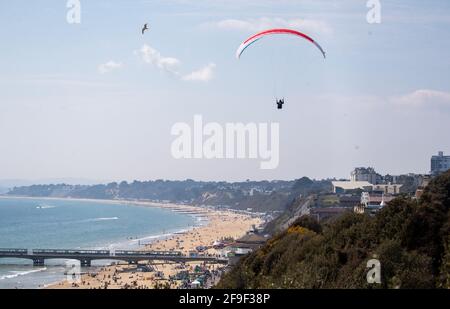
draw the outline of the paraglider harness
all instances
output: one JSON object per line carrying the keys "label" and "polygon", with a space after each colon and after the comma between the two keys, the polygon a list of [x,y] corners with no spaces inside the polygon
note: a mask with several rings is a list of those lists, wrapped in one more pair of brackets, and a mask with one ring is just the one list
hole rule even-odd
{"label": "paraglider harness", "polygon": [[277,106],[278,109],[282,109],[284,104],[284,98],[279,100],[277,98],[276,102]]}

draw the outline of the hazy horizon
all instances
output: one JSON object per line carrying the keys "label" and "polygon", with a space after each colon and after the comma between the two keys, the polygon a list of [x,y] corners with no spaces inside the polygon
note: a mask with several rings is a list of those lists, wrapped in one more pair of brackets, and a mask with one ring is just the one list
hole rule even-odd
{"label": "hazy horizon", "polygon": [[[286,0],[236,1],[207,0],[127,1],[81,1],[81,24],[68,24],[66,1],[51,0],[35,2],[20,0],[0,5],[0,33],[5,47],[0,53],[0,180],[81,179],[87,181],[178,180],[193,179],[202,181],[291,180],[305,176],[316,179],[349,178],[352,168],[371,165],[379,174],[429,173],[430,157],[440,151],[450,155],[450,60],[447,53],[450,48],[450,2],[435,0],[433,8],[423,1],[382,1],[381,24],[368,24],[366,1],[296,1]],[[192,123],[196,114],[202,115],[205,122],[227,123],[276,122],[280,123],[280,165],[274,170],[260,170],[258,160],[208,160],[204,159],[176,160],[171,155],[171,127],[178,122]],[[288,27],[303,31],[318,41],[327,53],[327,59],[306,43],[283,38],[259,42],[238,61],[234,54],[240,43],[251,34],[270,27]],[[286,97],[286,105],[282,111],[276,111],[274,97]],[[143,23],[149,23],[150,29],[142,36],[141,30]]]}

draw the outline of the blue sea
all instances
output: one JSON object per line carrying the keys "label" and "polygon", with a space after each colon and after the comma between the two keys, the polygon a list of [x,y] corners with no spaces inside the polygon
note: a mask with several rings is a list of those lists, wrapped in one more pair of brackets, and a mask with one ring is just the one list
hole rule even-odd
{"label": "blue sea", "polygon": [[[56,199],[0,198],[0,248],[47,249],[135,249],[155,239],[186,230],[201,223],[196,217],[189,215],[173,212],[167,209],[137,206],[126,203],[120,204],[103,201],[87,201]],[[44,267],[33,267],[31,261],[8,259],[0,259],[0,288],[40,288],[64,279],[65,261],[48,261]]]}

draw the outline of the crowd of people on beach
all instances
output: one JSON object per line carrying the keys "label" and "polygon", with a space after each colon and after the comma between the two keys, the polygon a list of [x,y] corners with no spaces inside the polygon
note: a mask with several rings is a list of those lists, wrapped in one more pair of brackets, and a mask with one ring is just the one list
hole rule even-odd
{"label": "crowd of people on beach", "polygon": [[[194,265],[187,265],[184,263],[179,263],[174,267],[180,271],[166,278],[161,271],[152,270],[153,276],[145,278],[142,273],[135,271],[131,271],[125,266],[120,270],[115,267],[112,273],[108,272],[108,267],[102,267],[96,272],[88,273],[83,279],[78,282],[73,282],[70,287],[74,288],[97,289],[107,289],[111,288],[122,289],[185,289],[210,288],[215,285],[224,271],[224,266],[203,263]],[[150,280],[151,277],[153,284],[144,284],[143,281]]]}
{"label": "crowd of people on beach", "polygon": [[[83,274],[80,281],[72,282],[68,281],[60,283],[48,288],[112,289],[173,289],[210,288],[218,281],[226,266],[219,264],[211,264],[199,261],[180,263],[161,261],[150,261],[146,264],[141,263],[136,265],[118,264],[98,268],[91,273]],[[179,252],[188,257],[198,256],[223,258],[223,246],[244,235],[250,230],[252,226],[261,222],[256,218],[246,215],[229,212],[209,212],[208,217],[208,224],[196,227],[182,233],[177,233],[163,239],[156,240],[149,244],[142,246],[142,250],[155,251],[174,251]]]}

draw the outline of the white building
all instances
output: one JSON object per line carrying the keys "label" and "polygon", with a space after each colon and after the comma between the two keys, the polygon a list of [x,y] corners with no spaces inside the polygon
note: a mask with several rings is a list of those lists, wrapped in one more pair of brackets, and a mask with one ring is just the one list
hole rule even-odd
{"label": "white building", "polygon": [[366,168],[362,167],[358,167],[360,168],[355,168],[355,170],[351,172],[351,181],[355,182],[362,181],[366,181],[372,184],[376,184],[381,182],[382,178],[381,175],[377,174],[373,168],[371,167]]}
{"label": "white building", "polygon": [[387,203],[393,200],[396,196],[387,196],[383,194],[376,194],[367,192],[363,192],[361,196],[361,200],[360,204],[354,207],[354,213],[364,214],[364,213],[372,215],[376,214],[380,210],[385,207]]}
{"label": "white building", "polygon": [[341,193],[346,192],[352,190],[360,189],[366,191],[370,191],[372,188],[372,184],[366,181],[332,181],[332,184],[334,193]]}
{"label": "white building", "polygon": [[366,181],[333,181],[332,184],[334,193],[345,193],[349,191],[360,189],[364,191],[380,191],[386,194],[395,195],[400,194],[400,188],[403,186],[400,184],[378,184],[374,185]]}

